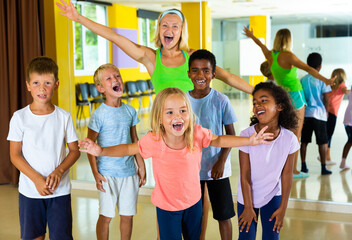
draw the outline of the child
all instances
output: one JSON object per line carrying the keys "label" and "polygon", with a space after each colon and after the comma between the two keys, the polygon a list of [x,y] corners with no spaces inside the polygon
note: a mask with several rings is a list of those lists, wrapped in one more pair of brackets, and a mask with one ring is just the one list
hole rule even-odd
{"label": "child", "polygon": [[[227,135],[236,135],[233,124],[237,119],[235,113],[227,96],[215,90],[210,88],[210,82],[215,76],[215,71],[216,63],[215,56],[210,52],[206,50],[198,50],[192,54],[189,60],[189,70],[188,74],[194,85],[194,90],[188,92],[187,94],[191,103],[193,112],[197,115],[197,124],[200,124],[202,127],[210,129],[213,134],[220,135],[224,135],[223,126]],[[204,198],[204,186],[207,186],[213,213],[213,217],[218,221],[220,233],[222,239],[232,239],[232,226],[231,219],[235,214],[229,177],[231,176],[231,169],[230,154],[231,148],[210,147],[202,149],[202,155],[200,175],[202,194]]]}
{"label": "child", "polygon": [[202,149],[210,146],[222,147],[227,148],[236,146],[253,145],[267,143],[264,139],[270,139],[271,134],[263,132],[267,129],[265,128],[257,134],[254,134],[250,137],[240,137],[225,135],[221,136],[213,135],[210,130],[203,128],[199,125],[194,125],[194,116],[192,112],[190,103],[186,94],[177,88],[167,88],[158,93],[153,104],[151,115],[151,131],[136,143],[119,145],[111,147],[102,148],[89,139],[80,142],[81,151],[97,156],[109,155],[110,156],[124,156],[133,155],[140,153],[143,158],[153,158],[153,170],[155,181],[155,186],[151,198],[152,202],[157,208],[157,217],[159,225],[160,238],[163,240],[168,239],[182,239],[182,233],[185,239],[199,240],[201,228],[202,214],[201,193],[199,172]]}
{"label": "child", "polygon": [[274,78],[271,72],[269,63],[267,62],[269,61],[264,61],[260,66],[260,70],[263,75],[263,76],[267,77],[267,81],[272,81],[273,83],[274,79]]}
{"label": "child", "polygon": [[349,151],[352,145],[352,94],[350,91],[348,94],[348,106],[347,106],[344,118],[344,122],[345,128],[348,138],[348,140],[345,145],[343,151],[342,159],[340,165],[340,169],[342,169],[343,170],[351,168],[347,165],[346,164],[346,159]]}
{"label": "child", "polygon": [[[321,164],[321,174],[324,175],[331,174],[332,172],[326,169],[326,153],[328,140],[326,126],[327,116],[328,98],[328,94],[331,90],[330,86],[326,86],[323,82],[308,74],[301,79],[301,83],[303,88],[305,97],[307,101],[307,106],[305,112],[304,124],[303,124],[301,140],[301,149],[300,149],[302,165],[300,171],[308,174],[308,170],[305,159],[306,159],[306,152],[308,143],[310,143],[313,131],[314,131],[316,138],[316,142],[319,147],[319,153]],[[307,59],[307,64],[311,67],[315,69],[319,72],[321,68],[322,58],[319,53],[310,53]]]}
{"label": "child", "polygon": [[330,151],[332,136],[333,135],[336,124],[337,116],[344,94],[348,94],[350,92],[347,88],[345,84],[346,79],[346,75],[344,70],[340,68],[333,70],[332,75],[333,76],[337,76],[335,80],[335,84],[331,87],[332,91],[328,94],[329,99],[328,112],[327,129],[328,141],[328,145],[326,157],[326,164],[335,164],[335,162],[331,160]]}
{"label": "child", "polygon": [[[58,76],[58,67],[52,59],[45,57],[37,57],[30,62],[27,68],[27,78],[26,85],[32,96],[33,102],[24,108],[15,112],[10,122],[10,127],[7,140],[10,140],[10,149],[11,161],[20,172],[19,187],[19,209],[21,233],[21,239],[44,239],[47,225],[48,225],[50,239],[72,239],[72,219],[69,169],[76,161],[80,155],[78,148],[76,133],[70,113],[52,104],[52,96],[59,85]],[[66,157],[66,144],[67,144],[69,152]]]}
{"label": "child", "polygon": [[241,132],[241,136],[250,136],[254,133],[261,131],[264,126],[268,126],[267,131],[274,133],[273,139],[270,145],[266,145],[243,147],[239,147],[240,170],[240,174],[238,187],[237,206],[239,226],[239,239],[256,239],[257,218],[260,211],[263,234],[262,239],[279,239],[279,232],[283,225],[283,221],[288,202],[292,182],[294,154],[299,150],[299,144],[297,138],[289,129],[294,129],[297,125],[297,118],[289,97],[286,91],[281,87],[271,82],[265,82],[256,85],[253,94],[253,111],[254,115],[251,119],[251,126]]}
{"label": "child", "polygon": [[[108,239],[110,221],[115,215],[115,207],[118,206],[120,217],[120,229],[121,239],[130,239],[132,232],[132,225],[133,217],[136,213],[136,209],[139,186],[144,185],[146,181],[145,167],[144,162],[139,153],[135,155],[138,167],[138,176],[137,174],[133,156],[119,157],[96,157],[88,154],[88,157],[99,193],[99,210],[100,214],[97,222],[96,233],[98,239]],[[94,72],[94,81],[98,91],[106,96],[105,102],[98,107],[93,113],[88,126],[88,138],[105,147],[121,144],[137,143],[138,139],[136,131],[136,125],[139,121],[137,114],[134,108],[121,102],[121,97],[123,93],[123,82],[118,68],[114,65],[109,63],[101,66]]]}

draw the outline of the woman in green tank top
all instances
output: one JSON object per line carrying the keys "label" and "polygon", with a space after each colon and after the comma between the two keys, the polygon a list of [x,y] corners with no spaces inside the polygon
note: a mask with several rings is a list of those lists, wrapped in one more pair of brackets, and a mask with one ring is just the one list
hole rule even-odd
{"label": "woman in green tank top", "polygon": [[[260,40],[253,35],[253,30],[250,30],[244,26],[244,35],[252,39],[261,49],[271,68],[271,71],[277,84],[283,87],[289,94],[297,110],[296,111],[298,119],[298,127],[294,132],[299,141],[303,125],[305,110],[305,103],[304,94],[302,94],[302,87],[299,79],[297,76],[297,68],[304,70],[316,78],[322,81],[327,85],[333,84],[335,77],[328,79],[319,74],[317,70],[309,66],[297,58],[296,55],[291,52],[292,46],[292,40],[290,31],[287,29],[281,29],[277,32],[274,40],[273,49],[269,50]],[[304,177],[308,177],[308,175],[297,170],[298,151],[295,155],[294,168],[293,170],[294,178]]]}
{"label": "woman in green tank top", "polygon": [[[117,33],[113,29],[95,22],[79,14],[73,5],[61,0],[62,4],[55,3],[61,10],[60,14],[76,22],[80,23],[95,33],[114,43],[131,58],[144,65],[151,77],[156,93],[166,87],[177,87],[185,91],[192,90],[193,85],[187,74],[188,66],[187,62],[189,57],[195,50],[189,49],[188,44],[187,22],[182,12],[176,9],[167,10],[159,15],[155,39],[155,43],[159,50],[157,50],[134,43],[125,37]],[[220,67],[216,67],[216,74],[217,78],[234,87],[249,94],[253,91],[253,87],[245,81],[239,77],[226,71]],[[156,69],[157,76],[153,76]],[[167,73],[167,78],[164,77],[164,73]],[[176,70],[175,75],[175,68],[181,68]]]}

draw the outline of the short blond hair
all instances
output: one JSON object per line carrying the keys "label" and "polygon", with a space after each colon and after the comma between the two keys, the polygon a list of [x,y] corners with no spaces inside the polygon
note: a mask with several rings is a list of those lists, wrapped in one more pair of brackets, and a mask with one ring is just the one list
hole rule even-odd
{"label": "short blond hair", "polygon": [[190,101],[185,93],[181,90],[177,88],[166,88],[158,93],[153,103],[151,114],[151,130],[153,134],[157,137],[157,140],[162,139],[162,135],[165,134],[165,130],[162,126],[162,114],[164,106],[165,101],[169,96],[174,95],[178,95],[182,96],[185,101],[187,109],[189,113],[189,125],[184,134],[188,150],[191,152],[194,150],[194,145],[193,138],[194,132],[195,116],[192,110]]}
{"label": "short blond hair", "polygon": [[335,69],[334,69],[331,75],[331,77],[332,79],[335,75],[336,77],[336,78],[334,82],[335,84],[332,86],[330,87],[333,89],[337,89],[341,83],[345,81],[346,79],[346,74],[344,70],[345,69],[339,68]]}
{"label": "short blond hair", "polygon": [[[180,12],[180,15],[181,13],[183,19],[181,19],[182,23],[182,27],[180,39],[178,43],[178,48],[181,50],[185,51],[189,51],[188,40],[188,31],[187,22],[185,17],[181,11],[177,9],[170,9],[170,10],[174,10]],[[163,14],[165,11],[159,15],[158,20],[157,27],[154,39],[155,46],[158,48],[162,48],[162,45],[160,37],[160,28],[161,18],[163,15]],[[166,14],[172,14],[176,15],[177,14],[171,12]],[[165,10],[168,11],[170,11],[169,10]]]}
{"label": "short blond hair", "polygon": [[98,67],[95,72],[93,77],[95,85],[97,86],[101,86],[101,75],[104,70],[109,69],[113,69],[117,71],[118,72],[120,72],[118,68],[113,64],[109,63],[105,64],[104,64]]}
{"label": "short blond hair", "polygon": [[276,34],[273,45],[273,51],[281,51],[279,52],[286,51],[291,51],[292,47],[292,39],[290,30],[285,28],[286,29],[280,29]]}

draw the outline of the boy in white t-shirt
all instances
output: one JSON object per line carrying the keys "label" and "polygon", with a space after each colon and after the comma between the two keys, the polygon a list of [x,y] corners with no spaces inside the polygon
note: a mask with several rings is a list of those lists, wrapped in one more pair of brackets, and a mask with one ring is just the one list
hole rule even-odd
{"label": "boy in white t-shirt", "polygon": [[[70,113],[52,104],[52,96],[59,85],[58,76],[58,67],[52,59],[45,57],[37,57],[30,62],[27,68],[27,88],[31,93],[33,100],[31,104],[15,112],[10,122],[10,127],[7,140],[10,140],[10,151],[11,161],[20,172],[19,187],[19,209],[21,232],[21,239],[44,239],[48,223],[50,239],[57,239],[64,240],[72,239],[72,220],[69,169],[80,156],[77,140],[78,140]],[[70,152],[66,156],[66,143]]]}

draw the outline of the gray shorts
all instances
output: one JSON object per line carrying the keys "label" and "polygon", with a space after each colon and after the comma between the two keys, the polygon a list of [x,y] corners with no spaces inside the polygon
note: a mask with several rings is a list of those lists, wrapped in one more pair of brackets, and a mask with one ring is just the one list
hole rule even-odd
{"label": "gray shorts", "polygon": [[136,175],[127,177],[114,177],[104,176],[107,182],[103,182],[103,187],[106,193],[99,191],[99,211],[100,215],[111,218],[115,217],[115,209],[117,204],[119,215],[128,216],[132,216],[136,214],[136,210],[137,200],[139,189],[139,178],[137,174]]}

